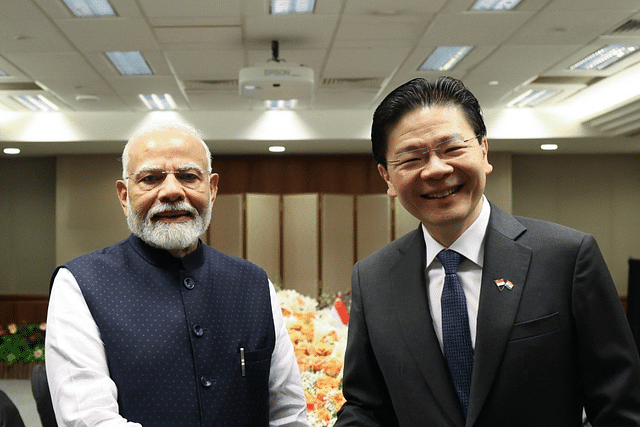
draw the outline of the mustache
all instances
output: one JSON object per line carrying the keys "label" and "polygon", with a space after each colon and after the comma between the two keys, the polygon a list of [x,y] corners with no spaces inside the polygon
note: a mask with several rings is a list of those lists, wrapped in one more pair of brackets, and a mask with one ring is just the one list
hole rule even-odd
{"label": "mustache", "polygon": [[199,215],[197,211],[193,206],[186,202],[180,201],[181,202],[169,203],[163,203],[150,208],[146,215],[147,219],[149,219],[158,214],[167,212],[178,211],[185,211],[195,216]]}

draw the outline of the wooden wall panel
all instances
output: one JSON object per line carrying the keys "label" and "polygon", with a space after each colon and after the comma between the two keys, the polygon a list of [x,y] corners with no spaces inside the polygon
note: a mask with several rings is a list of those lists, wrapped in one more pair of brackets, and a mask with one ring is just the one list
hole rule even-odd
{"label": "wooden wall panel", "polygon": [[318,213],[319,196],[315,194],[304,194],[300,195],[289,195],[283,196],[283,260],[283,277],[282,284],[283,288],[294,289],[305,295],[313,297],[318,296],[319,262],[319,243],[318,226],[319,222]]}
{"label": "wooden wall panel", "polygon": [[213,171],[220,175],[219,194],[259,193],[274,194],[300,194],[309,193],[332,194],[377,194],[386,192],[386,185],[377,172],[377,165],[370,155],[328,155],[306,156],[297,155],[245,156],[224,155],[213,157]]}
{"label": "wooden wall panel", "polygon": [[349,292],[351,287],[350,279],[355,257],[354,208],[354,196],[346,195],[321,195],[321,202],[321,269],[322,293],[331,295]]}
{"label": "wooden wall panel", "polygon": [[247,194],[246,199],[246,259],[264,268],[273,283],[280,286],[282,282],[281,271],[281,230],[280,207],[281,195]]}

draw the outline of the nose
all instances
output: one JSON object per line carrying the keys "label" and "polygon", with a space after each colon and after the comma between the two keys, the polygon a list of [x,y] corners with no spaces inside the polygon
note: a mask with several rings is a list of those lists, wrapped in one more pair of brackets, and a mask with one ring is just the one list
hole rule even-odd
{"label": "nose", "polygon": [[420,171],[420,175],[422,179],[439,179],[451,174],[454,170],[453,166],[446,161],[442,159],[435,153],[431,151],[424,160],[424,165]]}
{"label": "nose", "polygon": [[176,177],[173,173],[167,173],[165,178],[159,187],[158,199],[163,202],[173,202],[177,201],[184,200],[185,196],[184,188]]}

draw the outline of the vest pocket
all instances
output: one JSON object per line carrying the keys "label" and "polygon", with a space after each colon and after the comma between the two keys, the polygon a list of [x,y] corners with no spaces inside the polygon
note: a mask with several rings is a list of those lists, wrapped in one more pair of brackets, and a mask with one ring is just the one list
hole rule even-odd
{"label": "vest pocket", "polygon": [[266,373],[268,375],[270,368],[272,349],[269,348],[250,351],[243,347],[239,347],[238,353],[236,357],[237,366],[242,376],[250,377],[261,376]]}

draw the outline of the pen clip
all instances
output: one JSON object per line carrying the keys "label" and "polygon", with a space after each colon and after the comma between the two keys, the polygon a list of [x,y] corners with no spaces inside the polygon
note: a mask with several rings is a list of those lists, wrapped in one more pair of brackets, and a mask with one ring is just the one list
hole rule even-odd
{"label": "pen clip", "polygon": [[241,371],[242,377],[245,377],[246,375],[246,368],[245,351],[244,347],[240,347],[240,353]]}

